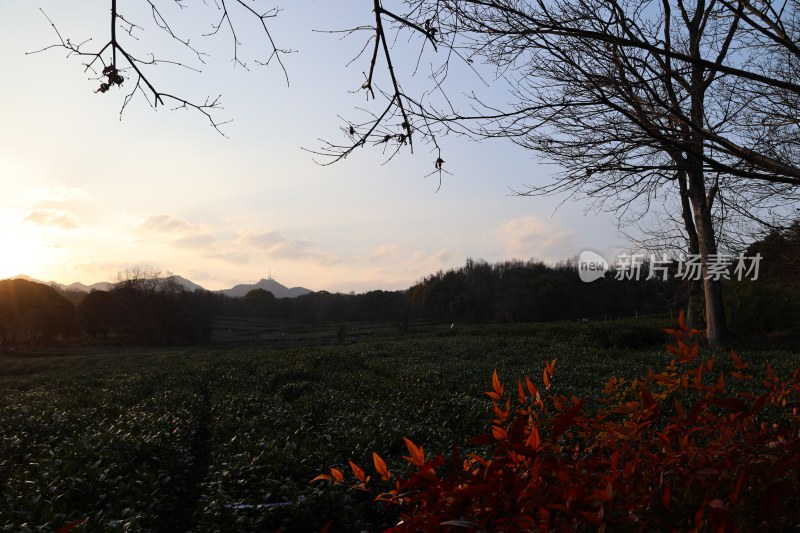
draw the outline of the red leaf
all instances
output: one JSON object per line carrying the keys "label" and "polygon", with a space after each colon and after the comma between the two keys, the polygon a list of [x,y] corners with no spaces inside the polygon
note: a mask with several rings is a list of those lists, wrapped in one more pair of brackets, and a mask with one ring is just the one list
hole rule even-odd
{"label": "red leaf", "polygon": [[697,510],[694,515],[694,524],[696,529],[699,530],[702,524],[706,506],[708,502],[707,498],[704,498],[700,506]]}
{"label": "red leaf", "polygon": [[86,522],[87,519],[82,519],[76,520],[70,523],[63,526],[56,530],[56,533],[70,533],[72,530]]}
{"label": "red leaf", "polygon": [[572,405],[569,409],[553,422],[551,433],[551,440],[554,441],[571,425],[573,420],[581,410],[582,406],[582,402],[579,402]]}
{"label": "red leaf", "polygon": [[386,481],[391,478],[391,473],[388,468],[384,460],[375,452],[373,452],[373,462],[376,470],[381,476],[382,480]]}
{"label": "red leaf", "polygon": [[359,481],[363,482],[367,482],[368,478],[363,470],[358,466],[350,460],[349,464],[355,476]]}
{"label": "red leaf", "polygon": [[332,476],[335,481],[336,482],[343,483],[344,481],[344,477],[343,473],[339,470],[335,468],[331,467],[330,469]]}
{"label": "red leaf", "polygon": [[492,386],[493,390],[485,393],[487,395],[491,398],[498,401],[502,399],[503,393],[503,387],[499,379],[496,368],[492,376]]}
{"label": "red leaf", "polygon": [[746,369],[749,365],[749,364],[745,362],[737,355],[735,351],[731,351],[731,354],[734,361],[734,368],[737,370],[742,370]]}
{"label": "red leaf", "polygon": [[592,495],[597,501],[606,502],[610,502],[613,497],[613,491],[611,483],[608,483],[604,490],[596,490],[592,491]]}
{"label": "red leaf", "polygon": [[335,468],[330,468],[331,475],[325,474],[321,474],[312,479],[310,482],[323,481],[328,481],[334,483],[344,483],[344,477],[343,473],[339,470]]}
{"label": "red leaf", "polygon": [[662,495],[662,502],[664,506],[668,511],[672,512],[673,508],[672,504],[672,500],[670,486],[666,485]]}
{"label": "red leaf", "polygon": [[525,444],[531,448],[536,451],[540,448],[541,442],[540,434],[537,427],[533,427],[527,440]]}
{"label": "red leaf", "polygon": [[657,402],[650,392],[647,389],[644,383],[640,383],[640,392],[644,406],[648,408],[655,406]]}
{"label": "red leaf", "polygon": [[530,396],[533,397],[538,396],[538,391],[537,389],[528,376],[525,376],[525,379],[526,387]]}
{"label": "red leaf", "polygon": [[495,393],[501,397],[502,397],[503,393],[503,387],[499,379],[496,368],[493,372],[492,381],[492,386]]}
{"label": "red leaf", "polygon": [[422,467],[425,463],[425,459],[424,452],[422,448],[415,445],[409,438],[403,437],[405,443],[409,452],[410,456],[403,456],[408,462],[418,467]]}
{"label": "red leaf", "polygon": [[503,428],[499,426],[494,425],[492,428],[492,434],[496,440],[508,440],[508,435],[507,431]]}
{"label": "red leaf", "polygon": [[684,311],[681,307],[681,309],[679,313],[678,322],[680,329],[684,331],[684,332],[688,331],[688,327],[685,318]]}

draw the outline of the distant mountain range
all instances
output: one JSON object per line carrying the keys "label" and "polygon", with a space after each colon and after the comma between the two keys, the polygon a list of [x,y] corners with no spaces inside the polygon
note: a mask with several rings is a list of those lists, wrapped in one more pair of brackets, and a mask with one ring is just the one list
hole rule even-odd
{"label": "distant mountain range", "polygon": [[[275,297],[282,298],[287,297],[291,298],[310,293],[311,291],[303,287],[295,287],[289,288],[270,278],[268,279],[262,279],[256,283],[252,284],[239,284],[229,289],[211,291],[233,297],[241,297],[245,295],[250,291],[256,289],[263,289],[272,293]],[[109,290],[112,284],[108,282],[101,282],[88,285],[78,282],[67,285],[54,282],[46,282],[29,277],[25,275],[18,275],[9,279],[23,279],[34,282],[57,286],[63,290],[89,292],[92,290]],[[176,282],[190,291],[199,290],[206,290],[201,286],[181,276],[173,275]]]}

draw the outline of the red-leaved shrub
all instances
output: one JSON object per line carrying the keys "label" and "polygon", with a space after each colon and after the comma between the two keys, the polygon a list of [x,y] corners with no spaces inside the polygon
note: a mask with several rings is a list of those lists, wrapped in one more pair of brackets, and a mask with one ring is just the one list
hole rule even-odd
{"label": "red-leaved shrub", "polygon": [[800,531],[800,429],[798,368],[789,381],[778,378],[768,364],[763,376],[751,375],[748,364],[733,351],[730,362],[698,357],[697,331],[688,329],[681,313],[678,329],[667,330],[675,339],[675,345],[666,347],[676,358],[663,370],[630,382],[612,377],[589,411],[586,401],[553,393],[554,361],[546,363],[542,376],[543,390],[527,377],[507,389],[494,372],[491,390],[486,393],[492,402],[494,416],[489,433],[474,438],[472,445],[489,445],[489,455],[461,454],[455,449],[450,457],[427,458],[422,448],[404,438],[409,454],[405,458],[414,468],[409,477],[394,476],[378,453],[372,453],[376,476],[371,476],[351,461],[349,466],[356,481],[347,481],[343,472],[335,468],[315,478],[376,493],[376,499],[400,507],[401,520],[390,532],[489,531]]}

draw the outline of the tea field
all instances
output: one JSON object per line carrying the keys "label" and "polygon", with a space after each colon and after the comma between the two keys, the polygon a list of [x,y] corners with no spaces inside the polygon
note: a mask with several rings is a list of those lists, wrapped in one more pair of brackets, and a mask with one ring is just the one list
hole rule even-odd
{"label": "tea field", "polygon": [[[403,472],[404,435],[431,452],[446,452],[487,428],[490,405],[483,393],[489,388],[493,368],[509,382],[525,374],[540,376],[545,359],[558,358],[554,382],[561,392],[585,398],[597,394],[610,376],[635,377],[670,360],[663,348],[662,322],[630,322],[456,328],[427,326],[402,336],[385,327],[381,335],[361,335],[339,344],[213,346],[170,351],[120,350],[55,355],[0,355],[0,528],[4,531],[53,531],[82,520],[73,531],[315,531],[332,519],[332,531],[375,531],[393,524],[394,514],[359,493],[308,481],[330,466],[344,467],[349,459],[368,465],[373,449],[387,459],[390,469]],[[742,353],[760,365],[769,359],[782,374],[797,366],[797,353],[774,350]]]}

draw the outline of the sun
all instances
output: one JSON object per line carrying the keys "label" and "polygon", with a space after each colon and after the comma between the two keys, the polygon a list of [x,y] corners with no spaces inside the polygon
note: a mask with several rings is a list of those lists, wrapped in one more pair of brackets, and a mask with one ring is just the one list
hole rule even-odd
{"label": "sun", "polygon": [[11,277],[23,274],[33,277],[38,277],[49,274],[53,264],[57,265],[59,260],[58,256],[62,255],[57,247],[48,246],[35,231],[31,231],[20,224],[8,224],[9,220],[4,222],[0,228],[0,279]]}

